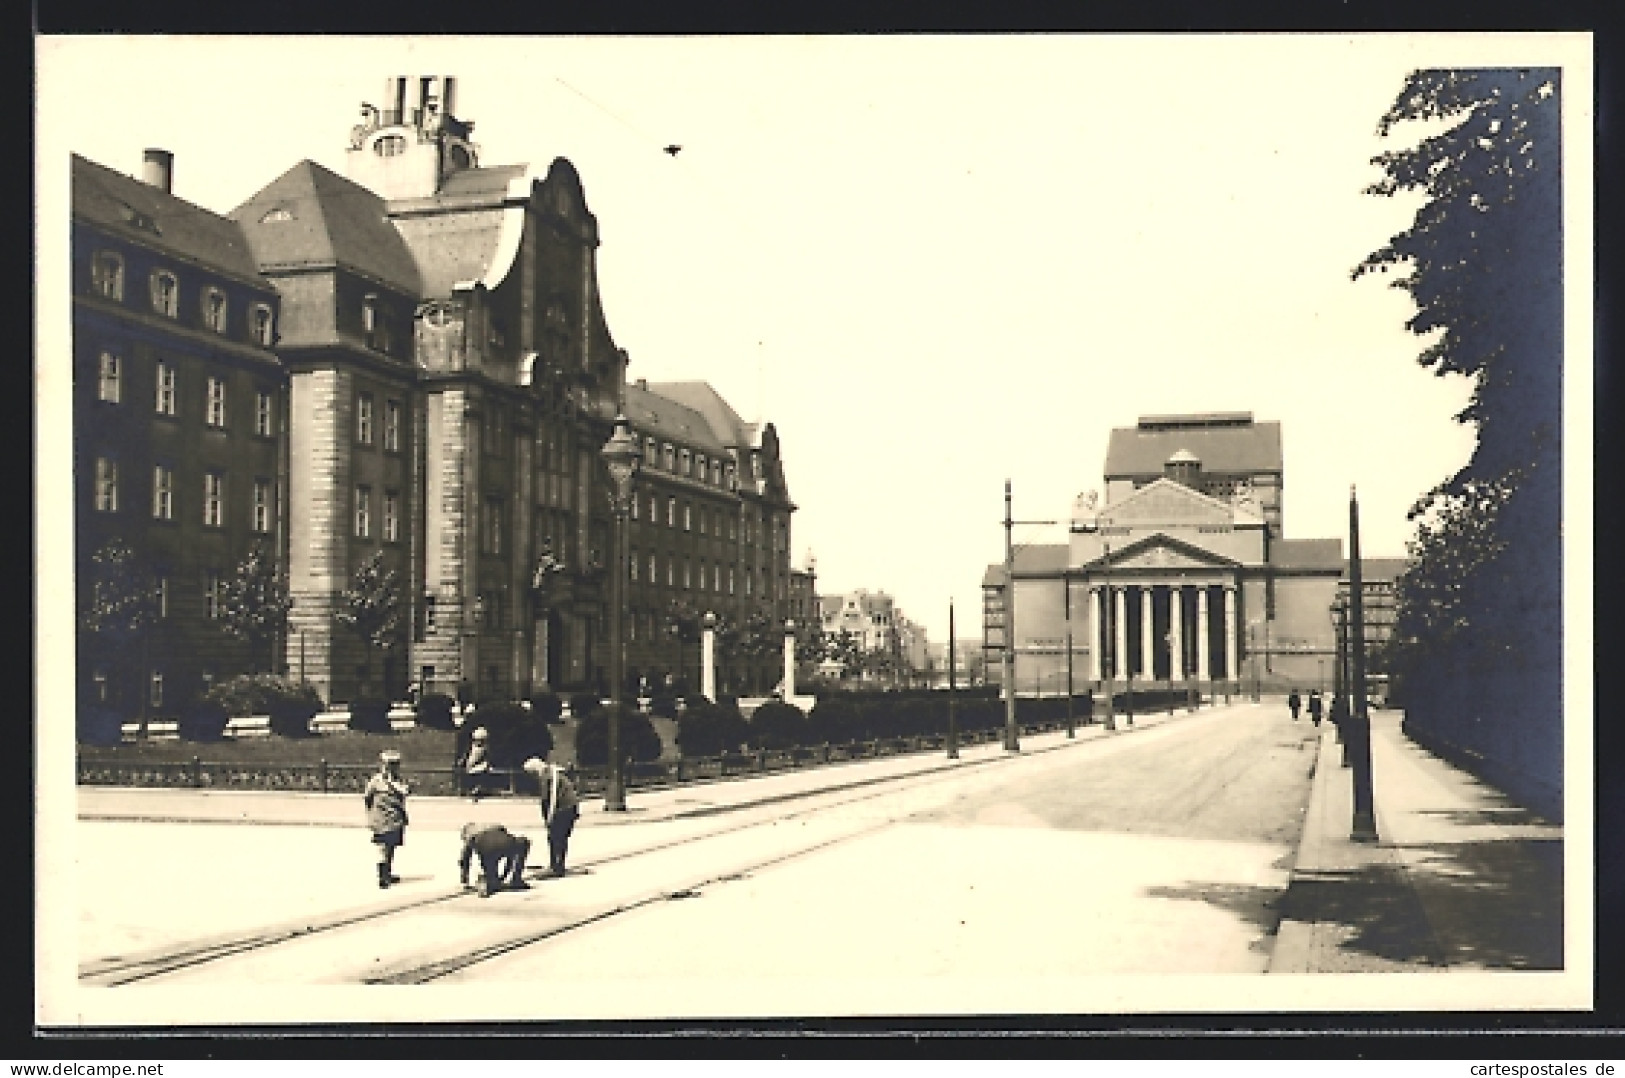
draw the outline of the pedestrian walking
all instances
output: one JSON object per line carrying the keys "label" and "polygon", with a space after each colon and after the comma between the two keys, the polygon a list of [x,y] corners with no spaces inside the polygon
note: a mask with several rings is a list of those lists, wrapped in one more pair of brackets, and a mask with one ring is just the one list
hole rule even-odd
{"label": "pedestrian walking", "polygon": [[1302,700],[1295,688],[1289,694],[1287,702],[1293,720],[1298,721],[1300,710],[1302,706]]}
{"label": "pedestrian walking", "polygon": [[477,727],[472,731],[469,751],[462,763],[465,790],[471,794],[473,801],[477,802],[491,788],[494,777],[488,747],[488,731],[483,727]]}
{"label": "pedestrian walking", "polygon": [[574,785],[559,765],[546,763],[537,757],[532,757],[523,764],[525,770],[536,774],[541,790],[540,809],[548,834],[550,875],[562,878],[566,873],[566,858],[569,839],[579,813],[579,799]]}
{"label": "pedestrian walking", "polygon": [[1320,724],[1323,712],[1323,702],[1318,690],[1313,690],[1310,695],[1308,702],[1308,712],[1315,726]]}
{"label": "pedestrian walking", "polygon": [[385,750],[380,755],[380,769],[369,780],[362,793],[373,843],[378,847],[377,880],[380,889],[401,881],[391,870],[396,849],[404,843],[404,830],[408,823],[406,804],[409,787],[400,774],[401,754],[394,750]]}
{"label": "pedestrian walking", "polygon": [[[465,823],[461,830],[462,845],[458,861],[460,885],[466,890],[476,886],[482,897],[488,897],[498,889],[525,890],[530,888],[522,877],[531,844],[527,837],[510,833],[502,824]],[[477,854],[481,868],[481,877],[475,885],[469,883],[470,863]]]}

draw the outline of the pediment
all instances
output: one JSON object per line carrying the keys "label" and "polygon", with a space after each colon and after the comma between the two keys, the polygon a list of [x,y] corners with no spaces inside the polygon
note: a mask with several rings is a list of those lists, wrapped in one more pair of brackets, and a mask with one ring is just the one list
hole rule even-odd
{"label": "pediment", "polygon": [[1138,490],[1101,512],[1099,519],[1101,524],[1115,526],[1133,526],[1162,525],[1177,526],[1230,525],[1238,522],[1235,506],[1170,480],[1159,479]]}
{"label": "pediment", "polygon": [[[1230,569],[1240,564],[1233,559],[1165,534],[1159,533],[1142,538],[1120,550],[1111,552],[1109,566],[1110,570],[1133,569],[1175,570],[1184,569]],[[1087,564],[1089,569],[1106,569],[1108,564],[1102,556]]]}

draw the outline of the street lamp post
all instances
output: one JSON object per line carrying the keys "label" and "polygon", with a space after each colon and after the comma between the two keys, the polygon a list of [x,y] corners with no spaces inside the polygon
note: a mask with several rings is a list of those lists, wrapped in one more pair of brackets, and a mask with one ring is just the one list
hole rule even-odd
{"label": "street lamp post", "polygon": [[625,414],[617,414],[613,433],[601,451],[613,484],[611,493],[614,519],[614,555],[611,575],[610,678],[611,700],[608,723],[609,773],[605,796],[605,811],[626,811],[624,763],[620,749],[620,726],[625,662],[624,615],[627,570],[628,522],[631,483],[639,462],[638,440],[631,434]]}
{"label": "street lamp post", "polygon": [[1355,490],[1351,485],[1349,509],[1350,547],[1350,591],[1349,612],[1351,636],[1350,646],[1352,690],[1352,745],[1353,811],[1351,839],[1360,842],[1375,842],[1378,837],[1375,826],[1369,716],[1366,689],[1363,601],[1363,576],[1360,554],[1358,502]]}
{"label": "street lamp post", "polygon": [[1101,642],[1103,686],[1107,700],[1107,713],[1105,719],[1105,728],[1109,731],[1116,731],[1114,690],[1116,673],[1117,651],[1115,644],[1115,601],[1110,585],[1110,564],[1111,550],[1109,541],[1103,541],[1102,569],[1103,587],[1103,636]]}

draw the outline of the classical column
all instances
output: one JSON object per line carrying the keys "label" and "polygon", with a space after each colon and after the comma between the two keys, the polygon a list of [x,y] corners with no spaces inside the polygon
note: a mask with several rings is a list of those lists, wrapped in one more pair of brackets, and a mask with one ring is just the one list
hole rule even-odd
{"label": "classical column", "polygon": [[1142,616],[1141,653],[1143,676],[1146,681],[1154,680],[1154,642],[1153,591],[1150,586],[1142,586],[1140,591]]}
{"label": "classical column", "polygon": [[1104,619],[1102,613],[1103,609],[1101,591],[1099,585],[1091,585],[1089,589],[1090,599],[1091,623],[1092,628],[1089,638],[1092,642],[1090,650],[1090,680],[1097,682],[1102,680],[1104,668],[1101,659],[1104,641],[1103,636]]}
{"label": "classical column", "polygon": [[1236,593],[1234,584],[1226,584],[1224,590],[1225,646],[1226,680],[1237,680],[1238,670],[1236,652]]}
{"label": "classical column", "polygon": [[1170,645],[1170,683],[1178,683],[1184,681],[1184,670],[1182,596],[1182,588],[1177,585],[1169,587],[1170,615],[1169,641]]}
{"label": "classical column", "polygon": [[1197,589],[1197,605],[1195,631],[1196,635],[1196,674],[1199,681],[1206,681],[1210,678],[1209,661],[1211,633],[1208,608],[1209,589],[1205,584]]}
{"label": "classical column", "polygon": [[1127,607],[1126,588],[1119,587],[1112,590],[1112,601],[1114,605],[1114,622],[1115,638],[1113,651],[1111,676],[1114,678],[1121,674],[1126,677],[1128,671],[1127,652]]}

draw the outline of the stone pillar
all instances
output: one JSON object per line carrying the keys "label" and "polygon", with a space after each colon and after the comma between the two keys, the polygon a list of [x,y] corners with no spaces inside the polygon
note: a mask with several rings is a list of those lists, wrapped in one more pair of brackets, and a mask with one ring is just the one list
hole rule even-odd
{"label": "stone pillar", "polygon": [[1092,584],[1089,589],[1091,618],[1090,680],[1097,683],[1103,679],[1104,666],[1101,660],[1103,648],[1103,629],[1104,625],[1102,596],[1100,587]]}
{"label": "stone pillar", "polygon": [[1142,586],[1140,590],[1142,615],[1141,654],[1143,677],[1146,681],[1154,680],[1154,637],[1153,592],[1151,586]]}
{"label": "stone pillar", "polygon": [[1183,640],[1182,588],[1176,585],[1169,588],[1170,613],[1170,683],[1178,683],[1185,680]]}
{"label": "stone pillar", "polygon": [[1206,681],[1210,677],[1209,660],[1211,635],[1208,600],[1210,591],[1206,585],[1202,585],[1197,592],[1197,605],[1195,629],[1197,640],[1196,673],[1199,681]]}
{"label": "stone pillar", "polygon": [[1114,679],[1121,672],[1125,677],[1128,669],[1127,656],[1127,608],[1126,589],[1120,587],[1112,589],[1111,600],[1114,604],[1114,620],[1115,640],[1111,675]]}
{"label": "stone pillar", "polygon": [[716,702],[714,651],[714,641],[715,619],[709,612],[705,617],[702,628],[702,654],[701,661],[702,695],[712,703]]}
{"label": "stone pillar", "polygon": [[786,621],[783,651],[783,694],[786,701],[795,695],[795,646],[794,623],[792,619]]}
{"label": "stone pillar", "polygon": [[1233,681],[1237,679],[1236,635],[1236,592],[1234,584],[1226,584],[1224,592],[1225,643],[1226,678]]}

